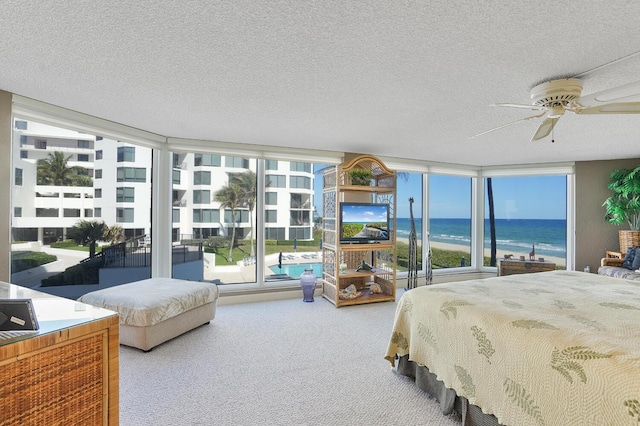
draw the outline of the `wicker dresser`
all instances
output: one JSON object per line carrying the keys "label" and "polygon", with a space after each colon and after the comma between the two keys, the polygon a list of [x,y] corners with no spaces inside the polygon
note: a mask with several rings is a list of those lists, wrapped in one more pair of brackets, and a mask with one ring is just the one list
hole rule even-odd
{"label": "wicker dresser", "polygon": [[551,271],[556,269],[556,264],[549,261],[539,262],[541,261],[517,260],[500,260],[498,266],[498,276],[504,276],[508,275],[529,273]]}
{"label": "wicker dresser", "polygon": [[0,425],[117,425],[119,420],[119,319],[115,312],[95,307],[10,284],[0,282],[0,299],[32,299],[40,329],[27,335],[23,332],[0,332]]}

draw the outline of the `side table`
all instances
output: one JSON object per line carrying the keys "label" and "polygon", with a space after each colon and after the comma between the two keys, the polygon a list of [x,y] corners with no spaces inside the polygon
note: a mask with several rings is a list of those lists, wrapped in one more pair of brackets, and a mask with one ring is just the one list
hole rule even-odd
{"label": "side table", "polygon": [[498,264],[498,276],[503,276],[516,274],[520,274],[540,272],[551,271],[556,269],[556,264],[549,261],[537,261],[523,260],[525,261],[517,260],[510,260],[501,259]]}

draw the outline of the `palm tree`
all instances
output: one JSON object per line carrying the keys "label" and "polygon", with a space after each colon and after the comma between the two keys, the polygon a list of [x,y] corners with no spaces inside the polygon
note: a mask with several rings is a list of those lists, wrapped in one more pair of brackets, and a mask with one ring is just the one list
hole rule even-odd
{"label": "palm tree", "polygon": [[232,178],[227,185],[218,190],[214,195],[214,201],[220,202],[220,208],[228,208],[231,210],[232,222],[232,233],[230,241],[228,261],[232,263],[233,259],[232,252],[234,247],[235,237],[236,219],[235,214],[237,209],[244,204],[245,200],[244,199],[243,192],[238,182]]}
{"label": "palm tree", "polygon": [[123,228],[118,225],[114,225],[107,228],[104,235],[105,241],[109,242],[112,244],[117,244],[123,240]]}
{"label": "palm tree", "polygon": [[81,220],[68,231],[68,236],[80,245],[89,245],[89,255],[92,259],[95,255],[97,241],[105,240],[105,235],[108,230],[108,226],[103,222]]}
{"label": "palm tree", "polygon": [[49,153],[47,158],[38,160],[37,165],[37,185],[43,185],[66,186],[92,186],[90,178],[78,174],[85,169],[81,167],[67,165],[72,156],[65,157],[63,153],[59,151]]}
{"label": "palm tree", "polygon": [[244,205],[249,211],[249,215],[251,231],[251,256],[255,257],[254,242],[254,234],[253,211],[255,208],[257,193],[256,176],[255,172],[249,170],[243,173],[234,175],[232,181],[237,182],[240,188],[243,201],[242,205]]}
{"label": "palm tree", "polygon": [[490,266],[496,266],[496,253],[497,249],[496,242],[495,216],[494,201],[492,183],[492,178],[488,176],[487,181],[487,191],[489,211],[490,229],[491,248],[490,251]]}

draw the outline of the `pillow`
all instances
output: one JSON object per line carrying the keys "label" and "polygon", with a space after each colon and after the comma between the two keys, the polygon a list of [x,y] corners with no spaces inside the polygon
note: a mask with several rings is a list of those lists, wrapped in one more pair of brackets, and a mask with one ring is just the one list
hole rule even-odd
{"label": "pillow", "polygon": [[636,247],[629,247],[627,250],[625,257],[622,264],[622,267],[629,269],[633,269],[632,265],[635,258],[636,251]]}
{"label": "pillow", "polygon": [[632,269],[639,269],[640,267],[640,247],[635,249],[635,256],[632,262]]}

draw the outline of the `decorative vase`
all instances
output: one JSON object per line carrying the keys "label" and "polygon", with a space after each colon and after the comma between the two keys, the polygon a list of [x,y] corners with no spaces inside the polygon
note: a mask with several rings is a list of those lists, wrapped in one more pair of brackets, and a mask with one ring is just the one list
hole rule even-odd
{"label": "decorative vase", "polygon": [[305,269],[304,273],[300,276],[300,280],[303,293],[303,302],[314,302],[314,294],[316,286],[316,281],[317,279],[312,269]]}

